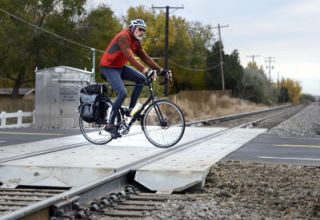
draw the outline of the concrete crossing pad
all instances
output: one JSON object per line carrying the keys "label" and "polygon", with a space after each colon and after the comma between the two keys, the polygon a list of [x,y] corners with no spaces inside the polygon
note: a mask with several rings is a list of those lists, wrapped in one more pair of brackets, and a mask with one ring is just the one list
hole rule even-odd
{"label": "concrete crossing pad", "polygon": [[[83,137],[79,135],[36,142],[18,145],[2,147],[0,151],[0,158],[2,159],[26,153],[30,153],[41,150],[49,150],[55,147],[63,147],[64,145],[76,144],[84,142],[87,143],[81,146],[43,154],[31,157],[0,163],[0,177],[1,187],[8,187],[13,188],[19,185],[63,187],[73,187],[82,185],[110,175],[119,170],[137,161],[166,150],[155,147],[149,142],[141,131],[140,125],[133,128],[129,135],[112,141],[105,145],[94,145],[86,141]],[[225,129],[226,128],[195,128],[187,127],[184,136],[177,146],[185,143]]]}
{"label": "concrete crossing pad", "polygon": [[161,192],[170,193],[174,191],[181,191],[192,186],[203,188],[205,181],[205,179],[209,171],[211,166],[258,135],[265,132],[265,129],[254,129],[238,128],[228,132],[220,136],[214,137],[201,143],[179,152],[168,157],[164,158],[159,161],[152,163],[141,168],[136,171],[135,180],[139,183],[151,190]]}

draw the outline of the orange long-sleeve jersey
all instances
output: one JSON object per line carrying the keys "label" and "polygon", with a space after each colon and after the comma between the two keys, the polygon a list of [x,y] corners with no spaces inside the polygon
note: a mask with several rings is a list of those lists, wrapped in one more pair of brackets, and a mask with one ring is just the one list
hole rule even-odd
{"label": "orange long-sleeve jersey", "polygon": [[135,57],[136,55],[147,65],[151,68],[156,70],[160,70],[160,68],[147,54],[142,47],[140,41],[135,38],[131,32],[127,28],[116,35],[112,40],[108,46],[102,57],[100,62],[100,66],[104,67],[113,68],[121,68],[127,64],[128,62],[141,72],[144,70],[145,66],[138,61]]}

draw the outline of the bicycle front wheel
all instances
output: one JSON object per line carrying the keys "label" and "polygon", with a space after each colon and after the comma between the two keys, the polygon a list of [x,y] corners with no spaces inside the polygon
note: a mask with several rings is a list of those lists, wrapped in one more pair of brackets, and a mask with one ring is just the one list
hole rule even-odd
{"label": "bicycle front wheel", "polygon": [[177,105],[167,100],[160,100],[149,106],[146,111],[143,118],[142,124],[144,133],[147,139],[154,145],[161,148],[167,148],[172,146],[179,142],[183,135],[185,130],[185,121],[183,113]]}

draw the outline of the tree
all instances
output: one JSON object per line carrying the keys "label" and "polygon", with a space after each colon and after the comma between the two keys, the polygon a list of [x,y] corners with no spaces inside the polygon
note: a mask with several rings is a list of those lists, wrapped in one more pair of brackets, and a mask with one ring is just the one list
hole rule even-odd
{"label": "tree", "polygon": [[[2,0],[0,4],[1,8],[25,20],[26,22],[21,21],[15,17],[2,13],[0,21],[0,48],[3,48],[6,55],[1,61],[0,73],[1,77],[12,81],[11,85],[14,87],[12,97],[17,98],[19,88],[29,82],[34,82],[34,74],[32,74],[37,66],[40,67],[45,66],[49,63],[52,64],[67,60],[66,57],[72,57],[64,47],[68,46],[64,41],[48,35],[47,33],[41,32],[39,28],[45,28],[59,34],[72,38],[74,32],[72,31],[75,27],[81,16],[84,12],[84,6],[85,0],[72,0],[68,1],[60,0],[28,0],[24,1],[16,0]],[[59,47],[50,46],[54,44],[61,46]]]}
{"label": "tree", "polygon": [[310,94],[301,94],[300,97],[300,102],[302,103],[306,103],[308,104],[315,101],[316,100],[314,96]]}
{"label": "tree", "polygon": [[[289,101],[293,103],[294,104],[298,104],[300,100],[300,97],[302,89],[299,82],[288,78],[282,78],[280,85],[281,89],[280,90],[280,95],[279,100],[283,101]],[[284,92],[285,91],[287,92]]]}
{"label": "tree", "polygon": [[173,20],[174,26],[170,29],[175,29],[177,33],[175,41],[176,42],[169,50],[169,60],[170,68],[174,71],[175,92],[182,90],[200,90],[205,89],[206,84],[205,81],[205,72],[202,70],[206,68],[206,54],[207,52],[206,43],[208,40],[207,36],[211,34],[207,32],[207,27],[203,26],[199,23],[188,23],[185,19],[178,17],[173,16]]}
{"label": "tree", "polygon": [[215,42],[211,47],[211,50],[208,50],[207,55],[207,66],[208,70],[206,76],[207,89],[217,90],[221,90],[222,88],[221,80],[220,65],[220,54],[219,56],[220,50],[220,46],[219,42]]}
{"label": "tree", "polygon": [[[235,49],[230,55],[223,52],[222,50],[223,58],[224,76],[225,88],[231,90],[235,96],[239,93],[239,87],[240,87],[239,83],[243,73],[243,68],[240,63],[239,53]],[[211,51],[208,51],[207,60],[207,68],[209,69],[206,76],[207,88],[217,90],[221,90],[222,88],[221,70],[220,65],[220,44],[218,40],[211,48]]]}
{"label": "tree", "polygon": [[[96,67],[95,67],[98,71],[100,64],[100,60],[102,55],[101,51],[104,51],[109,43],[111,41],[115,34],[121,31],[122,27],[121,23],[115,16],[112,10],[108,6],[102,5],[96,9],[90,12],[87,17],[86,16],[78,29],[79,36],[81,36],[80,41],[93,47],[99,49],[96,53],[96,62],[95,60]],[[100,74],[96,74],[97,81],[101,81]],[[88,66],[91,66],[91,63],[88,63],[89,58],[86,61]]]}
{"label": "tree", "polygon": [[247,99],[254,102],[259,103],[271,104],[275,101],[274,97],[274,89],[272,85],[267,78],[263,70],[264,69],[257,69],[255,68],[253,69],[248,66],[249,67],[245,68],[240,82],[239,91],[239,96],[242,98]]}
{"label": "tree", "polygon": [[239,52],[235,49],[230,55],[226,54],[225,54],[223,60],[224,58],[224,71],[225,85],[226,89],[232,90],[232,93],[237,96],[239,94],[239,90],[240,86],[239,84],[241,77],[242,79],[243,72],[243,68],[240,63]]}

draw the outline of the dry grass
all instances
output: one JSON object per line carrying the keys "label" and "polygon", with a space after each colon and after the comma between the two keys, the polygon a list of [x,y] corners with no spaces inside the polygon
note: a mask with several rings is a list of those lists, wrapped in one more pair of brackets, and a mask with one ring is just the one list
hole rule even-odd
{"label": "dry grass", "polygon": [[[236,98],[231,98],[230,95],[220,93],[223,91],[184,91],[170,98],[183,110],[186,120],[189,121],[212,118],[216,117],[260,110],[268,108],[267,106],[260,105]],[[30,111],[34,111],[34,100],[14,100],[7,98],[2,98],[0,101],[0,111],[12,112],[16,112],[17,110]],[[127,98],[124,105],[128,105],[131,98]],[[146,98],[139,98],[139,102],[143,103]]]}
{"label": "dry grass", "polygon": [[232,98],[228,95],[219,96],[215,94],[206,95],[200,94],[198,95],[192,95],[196,97],[190,98],[187,97],[183,98],[177,98],[175,101],[183,111],[185,115],[187,121],[191,121],[196,120],[205,119],[223,116],[261,110],[268,108],[267,106],[262,105],[258,105],[254,103],[236,98]]}

